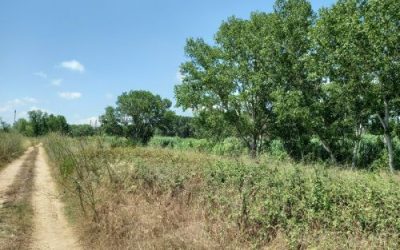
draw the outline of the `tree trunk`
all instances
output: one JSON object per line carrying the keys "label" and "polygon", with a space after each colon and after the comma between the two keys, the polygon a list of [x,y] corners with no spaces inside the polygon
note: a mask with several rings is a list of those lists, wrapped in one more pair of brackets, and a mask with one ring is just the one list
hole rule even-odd
{"label": "tree trunk", "polygon": [[361,123],[360,125],[356,127],[356,138],[354,142],[353,154],[352,161],[352,169],[354,169],[356,167],[358,158],[357,156],[360,148],[361,140],[362,127]]}
{"label": "tree trunk", "polygon": [[323,147],[330,156],[331,161],[334,165],[335,163],[336,165],[337,161],[332,151],[328,145],[324,140],[320,139],[321,143]]}
{"label": "tree trunk", "polygon": [[253,136],[253,139],[251,143],[250,144],[250,150],[251,156],[252,158],[256,158],[257,154],[257,136]]}
{"label": "tree trunk", "polygon": [[353,153],[352,162],[352,169],[354,169],[356,167],[357,159],[358,146],[359,144],[356,140],[354,143]]}
{"label": "tree trunk", "polygon": [[384,130],[384,134],[385,142],[387,149],[388,153],[389,161],[388,160],[389,169],[393,174],[394,170],[394,155],[392,139],[391,137],[389,123],[389,109],[387,100],[385,98],[384,103],[384,117],[382,118],[380,114],[377,114],[378,117]]}
{"label": "tree trunk", "polygon": [[389,168],[392,173],[394,172],[394,154],[392,140],[390,133],[386,132],[384,133],[385,143],[387,147],[389,160]]}

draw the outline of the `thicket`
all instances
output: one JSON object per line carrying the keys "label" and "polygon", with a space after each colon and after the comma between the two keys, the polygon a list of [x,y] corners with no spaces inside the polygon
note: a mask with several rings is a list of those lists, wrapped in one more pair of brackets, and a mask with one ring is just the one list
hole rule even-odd
{"label": "thicket", "polygon": [[[103,246],[142,246],[146,240],[147,247],[171,245],[175,247],[193,246],[200,247],[256,247],[278,245],[295,249],[311,247],[328,248],[398,248],[400,232],[400,190],[400,185],[397,176],[369,172],[344,170],[337,168],[326,168],[321,165],[306,165],[264,157],[260,158],[258,163],[246,157],[240,157],[235,160],[195,152],[166,149],[113,147],[101,140],[88,139],[74,140],[53,135],[44,142],[50,158],[58,168],[67,189],[81,200],[81,207],[93,220],[86,229],[90,232],[92,244],[102,242]],[[193,226],[199,230],[189,238],[178,233]]]}

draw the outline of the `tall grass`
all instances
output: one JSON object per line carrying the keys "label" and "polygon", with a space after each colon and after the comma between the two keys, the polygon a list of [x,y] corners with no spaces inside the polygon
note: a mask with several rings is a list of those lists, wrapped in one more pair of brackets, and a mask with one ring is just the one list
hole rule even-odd
{"label": "tall grass", "polygon": [[[297,249],[312,248],[344,249],[383,248],[397,249],[400,245],[400,183],[398,177],[364,171],[352,171],[313,165],[305,165],[264,157],[258,164],[246,158],[236,157],[232,159],[190,151],[178,151],[173,149],[147,148],[112,148],[102,141],[79,141],[56,137],[47,140],[46,147],[52,159],[59,168],[62,175],[66,164],[77,176],[69,180],[75,187],[91,185],[95,203],[90,220],[80,220],[85,229],[83,233],[91,246],[97,248],[189,248],[193,249],[216,248],[233,248],[276,247]],[[84,178],[79,177],[77,168],[85,168],[91,174],[83,174]],[[82,202],[84,207],[91,207],[91,202]],[[69,189],[76,195],[80,189]]]}
{"label": "tall grass", "polygon": [[17,133],[0,132],[0,167],[9,162],[13,159],[20,155],[23,152],[27,145],[27,140],[21,135]]}

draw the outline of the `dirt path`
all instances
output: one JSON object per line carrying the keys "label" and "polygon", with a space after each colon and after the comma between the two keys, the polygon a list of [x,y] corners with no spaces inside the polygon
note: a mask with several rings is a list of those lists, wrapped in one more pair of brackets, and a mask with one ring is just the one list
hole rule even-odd
{"label": "dirt path", "polygon": [[5,196],[5,194],[9,187],[11,186],[20,170],[25,160],[28,156],[33,150],[35,148],[31,147],[22,155],[22,156],[5,167],[5,168],[0,171],[0,209],[4,202]]}
{"label": "dirt path", "polygon": [[80,249],[70,227],[69,227],[63,212],[63,205],[57,196],[57,192],[55,183],[51,175],[49,166],[45,159],[45,153],[43,147],[39,146],[39,153],[35,163],[36,167],[35,173],[36,175],[34,183],[34,191],[32,199],[32,202],[34,210],[34,229],[32,243],[32,249],[57,249],[64,250]]}

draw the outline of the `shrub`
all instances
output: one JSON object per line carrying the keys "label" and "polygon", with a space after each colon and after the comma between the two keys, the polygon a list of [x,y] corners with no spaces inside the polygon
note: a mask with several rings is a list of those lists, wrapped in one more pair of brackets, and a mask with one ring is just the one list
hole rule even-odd
{"label": "shrub", "polygon": [[272,140],[269,145],[268,150],[268,154],[278,159],[283,159],[288,158],[288,155],[281,140]]}
{"label": "shrub", "polygon": [[233,137],[229,137],[224,139],[225,140],[219,143],[216,143],[212,149],[212,152],[218,155],[232,155],[230,156],[236,155],[240,155],[247,151],[243,144],[238,138]]}

